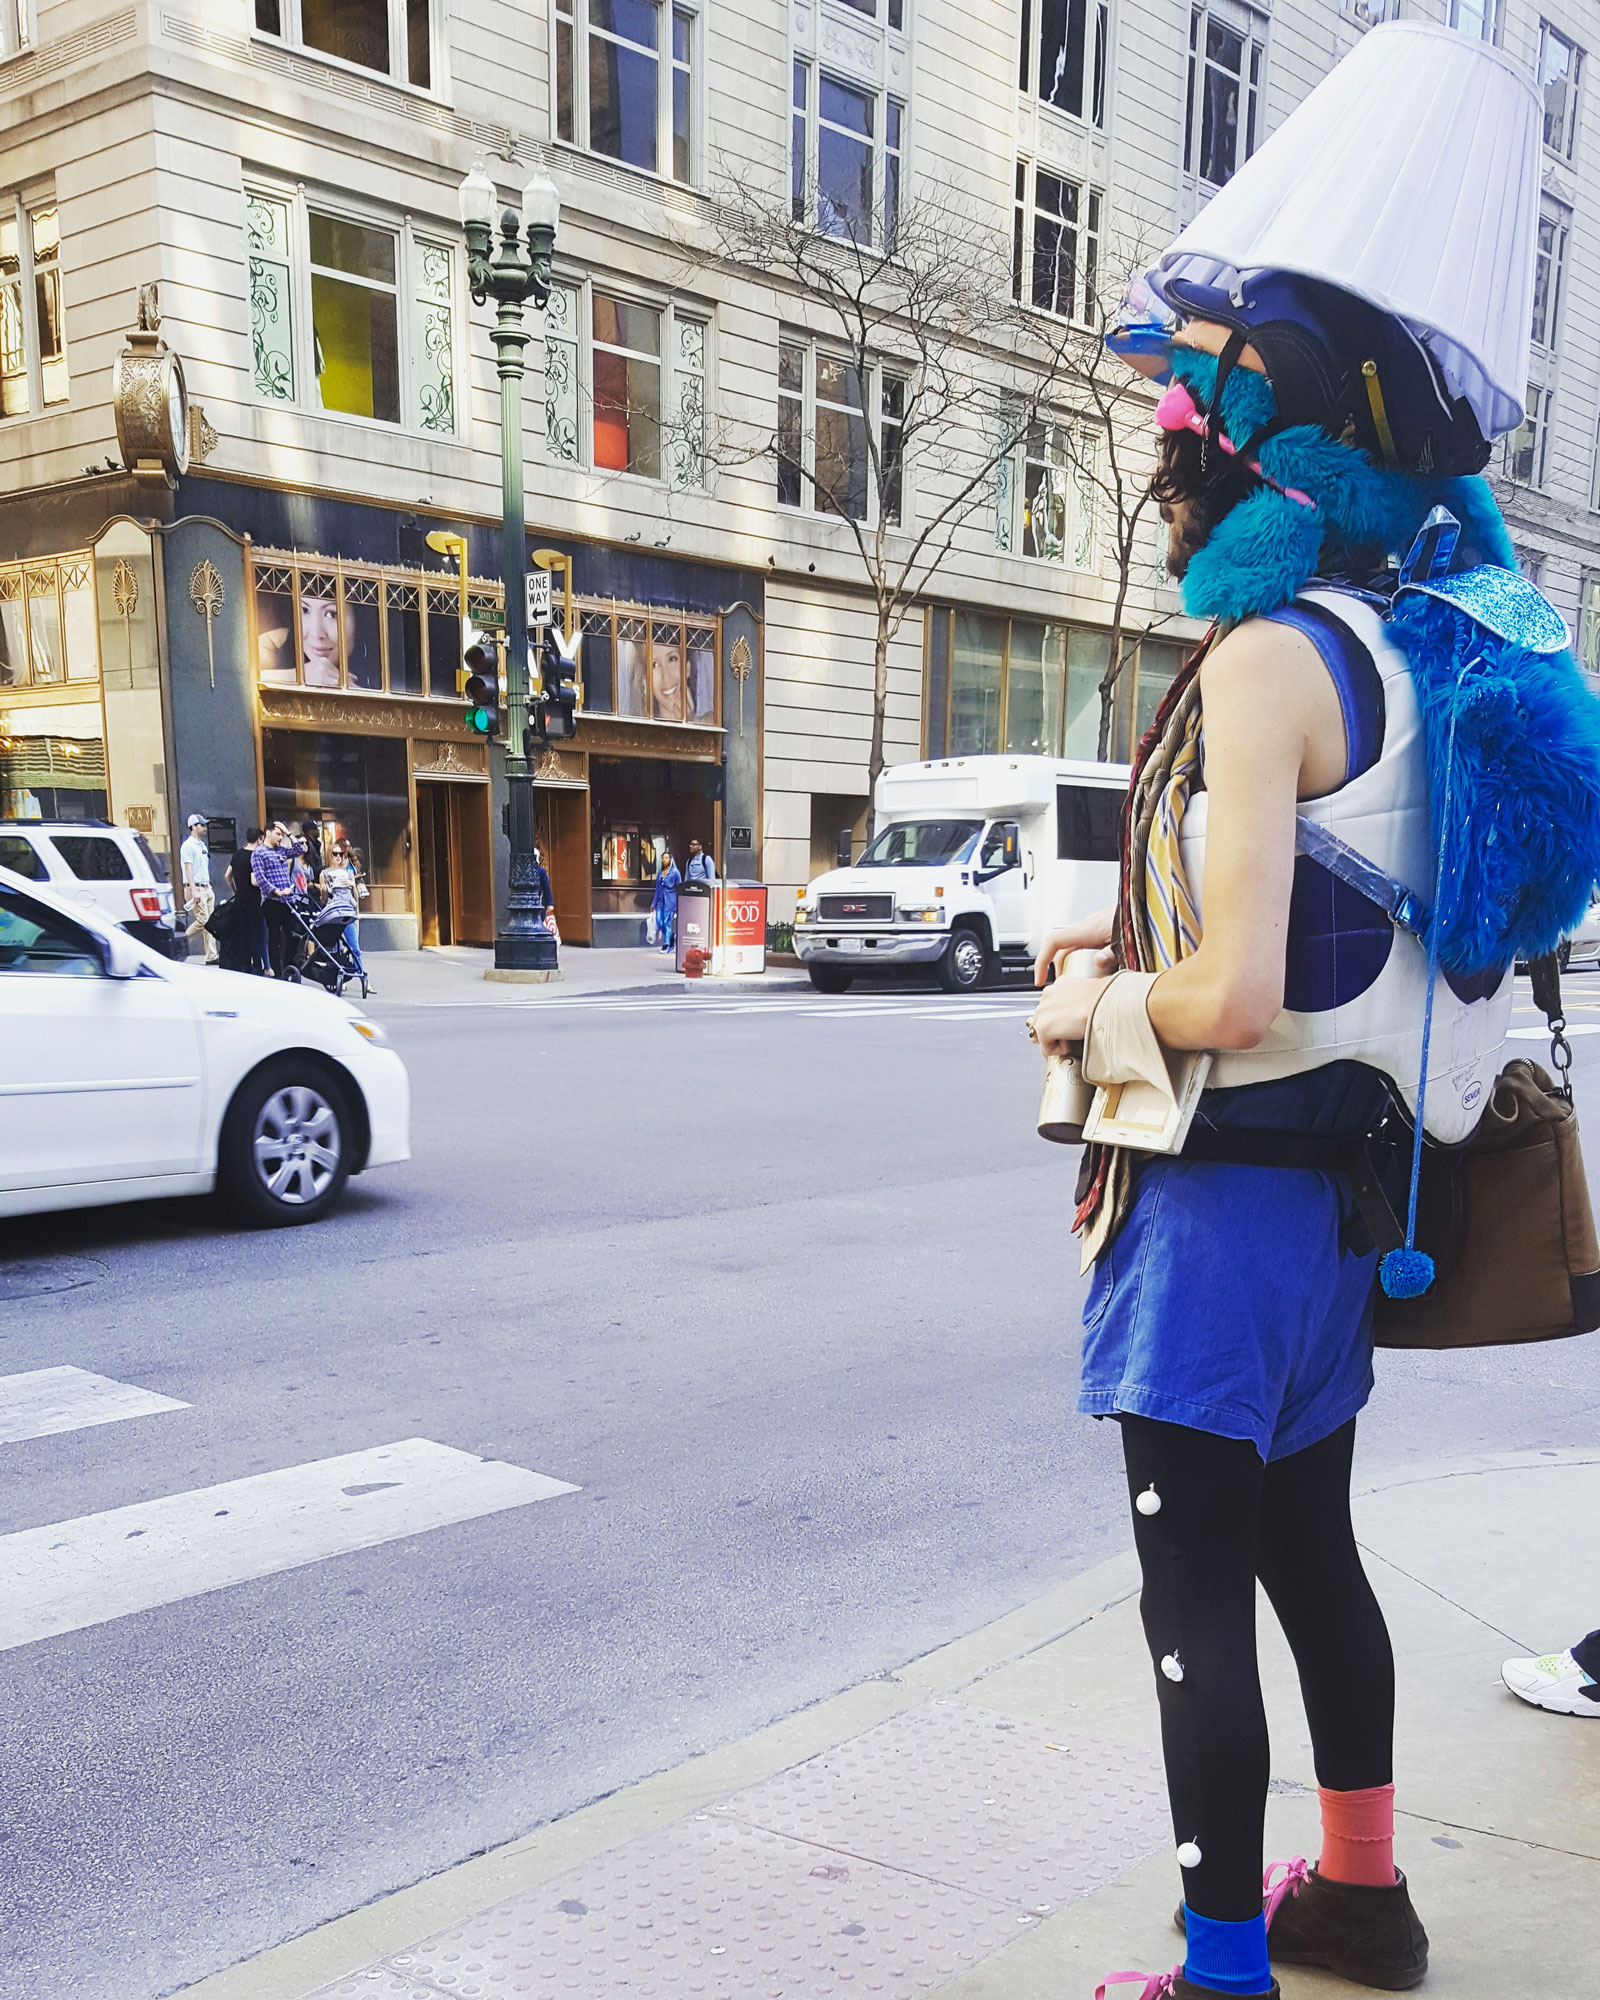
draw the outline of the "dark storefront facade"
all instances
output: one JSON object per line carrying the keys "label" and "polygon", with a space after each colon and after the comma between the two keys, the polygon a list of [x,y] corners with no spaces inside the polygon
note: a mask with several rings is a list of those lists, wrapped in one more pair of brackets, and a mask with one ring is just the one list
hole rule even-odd
{"label": "dark storefront facade", "polygon": [[[455,685],[460,649],[458,579],[425,544],[428,532],[446,527],[466,536],[472,611],[498,613],[497,528],[195,473],[169,495],[121,481],[71,492],[63,509],[37,511],[0,579],[0,810],[35,816],[107,817],[137,827],[170,856],[189,812],[204,814],[219,848],[260,820],[311,821],[360,850],[370,887],[363,932],[373,945],[491,944],[507,866],[503,750],[471,735]],[[743,572],[530,535],[529,544],[571,558],[584,697],[576,737],[539,754],[535,774],[536,824],[565,941],[642,944],[657,876],[669,851],[682,867],[692,837],[735,879],[759,877],[762,579]]]}

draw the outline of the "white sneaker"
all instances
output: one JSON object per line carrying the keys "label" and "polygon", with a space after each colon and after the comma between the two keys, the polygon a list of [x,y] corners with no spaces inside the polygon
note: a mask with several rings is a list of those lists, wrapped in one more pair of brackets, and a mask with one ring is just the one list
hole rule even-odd
{"label": "white sneaker", "polygon": [[1507,1660],[1501,1668],[1502,1681],[1513,1694],[1533,1705],[1561,1714],[1600,1717],[1600,1685],[1580,1667],[1569,1650],[1560,1654]]}

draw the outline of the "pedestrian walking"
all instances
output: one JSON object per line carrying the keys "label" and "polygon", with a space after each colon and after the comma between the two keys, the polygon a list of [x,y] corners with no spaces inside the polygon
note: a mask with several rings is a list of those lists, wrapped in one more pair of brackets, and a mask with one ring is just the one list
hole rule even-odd
{"label": "pedestrian walking", "polygon": [[533,849],[534,878],[533,885],[545,928],[554,935],[559,936],[553,902],[553,890],[550,876],[543,862],[541,848],[536,844]]}
{"label": "pedestrian walking", "polygon": [[219,962],[218,945],[208,926],[216,907],[216,898],[211,884],[209,847],[205,836],[206,822],[202,816],[192,813],[187,820],[188,835],[179,847],[184,909],[188,919],[185,936],[186,946],[198,933],[202,941],[205,963],[213,965]]}
{"label": "pedestrian walking", "polygon": [[[1216,621],[1162,703],[1133,767],[1117,907],[1054,935],[1039,956],[1036,1039],[1099,1086],[1076,1217],[1093,1277],[1085,1309],[1079,1411],[1119,1421],[1183,1893],[1186,1962],[1169,1974],[1114,1973],[1099,1989],[1141,1984],[1145,2000],[1278,1995],[1269,1962],[1315,1965],[1386,1991],[1414,1987],[1427,1972],[1428,1940],[1394,1860],[1394,1659],[1351,1527],[1349,1492],[1356,1417],[1371,1392],[1376,1243],[1338,1159],[1380,1144],[1391,1105],[1447,1145],[1467,1139],[1498,1075],[1516,958],[1550,951],[1600,867],[1586,801],[1600,758],[1575,665],[1543,658],[1544,602],[1524,583],[1481,469],[1494,436],[1518,423],[1541,156],[1538,100],[1492,49],[1411,23],[1375,28],[1161,257],[1107,339],[1112,350],[1163,382],[1155,494],[1188,613]],[[1254,1638],[1258,1577],[1296,1657],[1319,1787],[1321,1859],[1263,1864],[1268,1745]],[[1495,814],[1496,837],[1450,846],[1451,877],[1418,827],[1451,826],[1449,799],[1430,798],[1430,768],[1449,771],[1457,813]],[[1455,725],[1457,691],[1493,645],[1496,700],[1495,730]],[[1381,1265],[1387,1295],[1416,1296],[1427,1264],[1408,1237]],[[1405,884],[1432,906],[1430,943],[1405,926]],[[1110,949],[1107,976],[1068,976],[1068,952]],[[1506,727],[1539,674],[1551,708]],[[1548,796],[1501,812],[1531,770]],[[1411,274],[1374,300],[1368,273]],[[1436,132],[1463,134],[1443,168]],[[1518,814],[1551,844],[1518,843]]]}
{"label": "pedestrian walking", "polygon": [[665,954],[675,950],[679,886],[682,878],[669,850],[664,847],[659,857],[652,911],[656,929],[657,948]]}
{"label": "pedestrian walking", "polygon": [[365,998],[371,991],[359,944],[359,901],[369,893],[362,878],[358,854],[347,842],[339,841],[333,847],[328,865],[320,873],[319,884],[323,897],[323,905],[315,923],[319,936],[326,931],[341,939],[363,984]]}
{"label": "pedestrian walking", "polygon": [[266,970],[266,940],[260,893],[253,876],[253,855],[264,835],[259,826],[249,826],[242,845],[236,848],[225,870],[225,880],[232,894],[231,916],[220,942],[222,968],[258,975]]}
{"label": "pedestrian walking", "polygon": [[698,881],[714,885],[718,879],[716,869],[710,857],[704,853],[699,840],[690,840],[687,863],[684,873],[685,881]]}
{"label": "pedestrian walking", "polygon": [[286,828],[279,822],[268,828],[251,858],[252,877],[260,896],[266,935],[267,969],[274,978],[284,978],[295,939],[288,906],[295,895],[298,856],[293,849]]}

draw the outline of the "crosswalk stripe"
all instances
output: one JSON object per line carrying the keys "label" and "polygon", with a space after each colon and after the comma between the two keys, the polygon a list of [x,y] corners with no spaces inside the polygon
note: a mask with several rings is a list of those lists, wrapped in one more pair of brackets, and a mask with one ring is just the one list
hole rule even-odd
{"label": "crosswalk stripe", "polygon": [[0,1651],[449,1525],[580,1490],[560,1480],[423,1439],[413,1438],[0,1536]]}
{"label": "crosswalk stripe", "polygon": [[63,1365],[0,1377],[0,1445],[191,1407],[187,1403],[77,1368]]}

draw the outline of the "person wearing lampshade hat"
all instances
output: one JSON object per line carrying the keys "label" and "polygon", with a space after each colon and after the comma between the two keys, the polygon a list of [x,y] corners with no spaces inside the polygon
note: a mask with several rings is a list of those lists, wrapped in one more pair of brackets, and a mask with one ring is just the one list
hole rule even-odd
{"label": "person wearing lampshade hat", "polygon": [[[1470,1136],[1499,1068],[1516,958],[1551,950],[1600,877],[1600,709],[1584,691],[1559,615],[1521,578],[1481,467],[1523,413],[1541,155],[1539,102],[1526,78],[1493,48],[1410,22],[1372,30],[1180,235],[1135,289],[1107,344],[1160,385],[1156,495],[1188,611],[1213,621],[1139,747],[1130,784],[1118,905],[1047,940],[1033,1030],[1048,1054],[1075,1048],[1106,1106],[1131,1085],[1172,1100],[1141,1137],[1107,1110],[1114,1142],[1085,1148],[1076,1219],[1089,1269],[1079,1410],[1120,1422],[1183,1892],[1186,1961],[1169,1974],[1112,1973],[1099,1990],[1142,1984],[1143,1996],[1276,1995],[1271,1962],[1313,1965],[1369,1986],[1402,1991],[1426,1976],[1429,1941],[1394,1862],[1393,1655],[1350,1525],[1355,1419],[1371,1393],[1373,1289],[1413,1295],[1432,1277],[1412,1232],[1379,1260],[1373,1205],[1342,1165],[1358,1148],[1399,1205],[1423,1132],[1448,1144]],[[1295,1653],[1324,1822],[1320,1859],[1263,1865],[1268,1748],[1253,1627],[1259,1577]],[[1067,975],[1068,953],[1109,951],[1108,977]]]}

